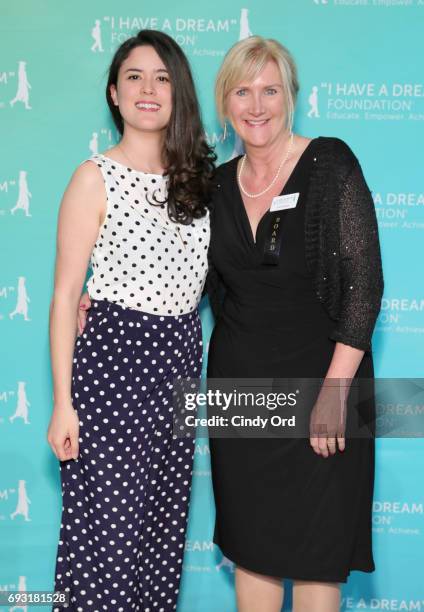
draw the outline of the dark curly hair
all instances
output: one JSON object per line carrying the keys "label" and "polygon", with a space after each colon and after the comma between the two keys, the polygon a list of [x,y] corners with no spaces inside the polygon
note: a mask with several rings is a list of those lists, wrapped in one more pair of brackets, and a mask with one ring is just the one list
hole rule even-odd
{"label": "dark curly hair", "polygon": [[114,105],[109,88],[117,84],[119,69],[134,48],[146,45],[153,47],[166,66],[171,80],[172,96],[172,110],[164,141],[163,160],[168,178],[168,196],[167,203],[169,216],[172,221],[187,225],[197,218],[204,216],[211,196],[211,180],[214,172],[217,156],[207,142],[201,119],[199,106],[192,75],[188,61],[180,46],[169,36],[160,31],[145,29],[127,40],[117,49],[110,65],[106,91],[106,99],[115,124],[120,134],[123,135],[124,123],[118,107]]}

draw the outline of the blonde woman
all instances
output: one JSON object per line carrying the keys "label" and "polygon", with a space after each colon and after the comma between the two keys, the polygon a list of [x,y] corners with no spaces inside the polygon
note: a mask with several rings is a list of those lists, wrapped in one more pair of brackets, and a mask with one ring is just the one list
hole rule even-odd
{"label": "blonde woman", "polygon": [[[235,565],[238,612],[280,612],[284,600],[283,578],[294,580],[293,612],[335,612],[340,606],[340,583],[346,582],[351,570],[374,571],[371,538],[371,513],[374,471],[374,439],[345,439],[346,424],[338,410],[329,410],[333,383],[358,377],[372,378],[371,335],[380,306],[383,284],[377,226],[372,198],[356,156],[341,139],[324,137],[309,139],[293,132],[293,118],[298,87],[295,63],[288,50],[276,41],[254,36],[237,43],[226,55],[216,81],[217,110],[222,120],[229,122],[243,144],[246,153],[219,167],[211,223],[209,290],[216,321],[209,348],[208,376],[214,378],[291,377],[324,379],[323,385],[310,415],[310,438],[284,439],[211,439],[212,474],[216,506],[215,542]],[[372,400],[363,407],[365,420],[372,421],[375,406]],[[276,196],[284,196],[287,209],[274,211]]]}

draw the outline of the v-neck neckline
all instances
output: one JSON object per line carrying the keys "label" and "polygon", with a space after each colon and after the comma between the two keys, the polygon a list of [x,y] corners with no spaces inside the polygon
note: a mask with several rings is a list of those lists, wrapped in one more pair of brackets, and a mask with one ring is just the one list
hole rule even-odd
{"label": "v-neck neckline", "polygon": [[[259,228],[264,219],[268,217],[270,213],[270,209],[272,205],[272,200],[269,208],[264,212],[257,225],[255,234],[254,236],[248,215],[237,179],[238,161],[243,156],[238,156],[236,159],[234,180],[235,188],[239,202],[242,208],[242,217],[245,224],[248,236],[253,248],[257,248],[257,237]],[[310,140],[310,141],[302,152],[286,181],[280,193],[276,197],[284,195],[287,187],[292,180],[302,160],[311,147],[311,145],[317,141],[320,138],[318,137]]]}

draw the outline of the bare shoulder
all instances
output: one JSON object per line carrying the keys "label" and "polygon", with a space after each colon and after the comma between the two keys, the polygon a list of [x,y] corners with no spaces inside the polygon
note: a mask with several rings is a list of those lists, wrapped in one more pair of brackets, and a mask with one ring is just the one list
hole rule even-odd
{"label": "bare shoulder", "polygon": [[298,134],[296,134],[295,139],[296,148],[297,148],[300,153],[301,153],[306,149],[310,142],[312,142],[313,138],[302,136]]}
{"label": "bare shoulder", "polygon": [[302,136],[298,134],[294,134],[294,138],[289,161],[287,165],[287,170],[292,171],[313,139]]}
{"label": "bare shoulder", "polygon": [[77,167],[72,176],[69,185],[84,190],[89,189],[87,190],[104,188],[104,183],[102,174],[100,169],[94,160],[86,160]]}
{"label": "bare shoulder", "polygon": [[295,136],[297,142],[301,145],[305,146],[310,143],[313,139],[314,138],[304,136],[296,133]]}
{"label": "bare shoulder", "polygon": [[118,163],[125,165],[128,163],[122,155],[122,154],[118,146],[114,146],[102,152],[101,155],[112,160],[112,161],[116,161]]}
{"label": "bare shoulder", "polygon": [[74,172],[67,186],[62,199],[61,206],[61,217],[68,214],[75,215],[79,215],[86,220],[89,215],[102,223],[104,219],[107,205],[107,199],[103,176],[101,171],[94,160],[87,160],[78,166]]}
{"label": "bare shoulder", "polygon": [[116,155],[119,156],[121,155],[119,147],[115,145],[115,146],[112,147],[102,152],[101,154],[104,156],[112,158]]}

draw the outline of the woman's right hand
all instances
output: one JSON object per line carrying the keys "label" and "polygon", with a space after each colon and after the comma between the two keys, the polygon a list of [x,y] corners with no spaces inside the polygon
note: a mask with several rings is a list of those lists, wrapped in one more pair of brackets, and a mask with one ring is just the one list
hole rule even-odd
{"label": "woman's right hand", "polygon": [[77,412],[73,408],[71,403],[59,406],[55,405],[50,422],[47,434],[47,439],[56,457],[61,461],[65,461],[71,459],[77,459],[79,454],[79,420]]}
{"label": "woman's right hand", "polygon": [[77,322],[78,335],[82,335],[86,324],[87,314],[91,307],[91,301],[87,292],[81,296],[79,304]]}

